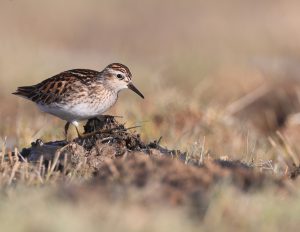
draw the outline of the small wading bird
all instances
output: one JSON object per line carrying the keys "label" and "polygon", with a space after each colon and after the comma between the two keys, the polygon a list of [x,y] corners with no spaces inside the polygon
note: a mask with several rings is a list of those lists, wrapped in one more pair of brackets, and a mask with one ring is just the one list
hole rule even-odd
{"label": "small wading bird", "polygon": [[143,94],[132,84],[132,75],[127,66],[119,63],[112,63],[101,71],[97,71],[86,69],[75,69],[63,72],[47,79],[35,85],[29,86],[18,87],[17,91],[12,94],[14,94],[30,100],[37,104],[40,110],[58,117],[66,121],[65,130],[66,137],[70,123],[74,125],[79,137],[78,126],[78,121],[86,120],[95,117],[99,116],[113,106],[117,100],[119,91],[129,88],[143,98],[144,98]]}

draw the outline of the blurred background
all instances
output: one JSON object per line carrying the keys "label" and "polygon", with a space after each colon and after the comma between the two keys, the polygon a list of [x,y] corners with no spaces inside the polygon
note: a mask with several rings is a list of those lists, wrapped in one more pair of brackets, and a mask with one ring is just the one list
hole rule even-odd
{"label": "blurred background", "polygon": [[[299,175],[300,129],[299,125],[300,1],[268,0],[189,0],[141,1],[119,0],[102,1],[90,0],[41,1],[37,0],[0,0],[0,146],[9,156],[0,158],[0,224],[4,231],[152,231],[218,231],[257,231],[258,227],[265,231],[297,231],[299,227],[300,204],[299,199],[299,178],[291,182],[290,177]],[[48,169],[39,163],[17,162],[9,151],[16,147],[20,150],[40,138],[44,141],[64,140],[63,129],[65,122],[55,117],[40,112],[34,104],[11,94],[19,86],[32,85],[68,69],[81,68],[101,70],[111,62],[125,63],[131,70],[135,84],[145,96],[145,101],[130,91],[123,91],[117,103],[107,114],[123,116],[117,119],[129,126],[141,125],[136,129],[145,143],[156,140],[162,136],[161,145],[170,149],[179,149],[187,154],[185,163],[179,162],[176,156],[171,159],[136,154],[107,160],[107,167],[99,170],[97,174],[107,175],[107,180],[96,176],[94,170],[78,165],[75,171],[54,172],[55,165],[48,164]],[[256,188],[248,191],[232,187],[232,182],[246,187],[253,183]],[[233,166],[221,168],[210,158],[217,158],[221,164],[229,160]],[[199,166],[187,164],[190,159],[199,160]],[[72,127],[71,132],[76,135]]]}
{"label": "blurred background", "polygon": [[[300,49],[300,5],[299,1],[244,1],[238,0],[216,1],[131,1],[127,0],[97,1],[43,1],[31,0],[25,1],[13,0],[0,2],[0,24],[2,31],[0,39],[0,107],[0,136],[2,140],[6,139],[8,147],[29,145],[36,138],[51,139],[63,139],[63,121],[52,116],[40,113],[31,102],[10,95],[18,86],[34,84],[65,70],[76,68],[86,68],[100,70],[111,62],[120,62],[125,64],[131,69],[136,84],[147,98],[143,101],[127,90],[122,92],[119,101],[109,113],[115,115],[121,115],[128,126],[143,125],[139,131],[146,140],[163,136],[163,143],[173,148],[188,149],[193,144],[206,138],[207,146],[219,155],[237,153],[244,151],[247,138],[252,134],[264,137],[285,125],[290,115],[296,113],[298,108],[298,68]],[[225,143],[233,138],[234,142],[230,144]]]}

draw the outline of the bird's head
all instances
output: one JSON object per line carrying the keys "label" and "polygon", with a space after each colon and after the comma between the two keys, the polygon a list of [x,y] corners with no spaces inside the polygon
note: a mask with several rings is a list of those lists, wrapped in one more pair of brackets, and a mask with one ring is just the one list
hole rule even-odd
{"label": "bird's head", "polygon": [[101,73],[101,78],[104,78],[105,82],[106,85],[113,90],[117,92],[127,88],[133,91],[141,97],[144,98],[143,94],[133,85],[132,80],[132,75],[128,67],[122,64],[118,63],[112,63],[107,66]]}

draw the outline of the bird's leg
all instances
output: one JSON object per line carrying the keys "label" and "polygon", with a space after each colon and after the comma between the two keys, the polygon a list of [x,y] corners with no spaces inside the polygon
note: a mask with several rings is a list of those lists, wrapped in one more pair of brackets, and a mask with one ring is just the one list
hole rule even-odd
{"label": "bird's leg", "polygon": [[82,138],[82,136],[79,131],[77,127],[77,126],[74,125],[77,133],[78,138]]}
{"label": "bird's leg", "polygon": [[78,137],[81,138],[82,138],[82,136],[79,131],[78,128],[79,125],[77,121],[73,121],[72,123],[75,127],[77,134]]}
{"label": "bird's leg", "polygon": [[65,131],[65,137],[67,141],[67,134],[70,124],[70,122],[68,122],[65,124],[64,131],[65,129],[64,133]]}

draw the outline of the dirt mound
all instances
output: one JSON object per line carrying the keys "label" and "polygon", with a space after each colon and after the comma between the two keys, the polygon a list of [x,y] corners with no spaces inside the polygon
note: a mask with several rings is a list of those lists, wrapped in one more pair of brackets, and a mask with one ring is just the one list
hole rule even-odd
{"label": "dirt mound", "polygon": [[[161,147],[157,141],[146,143],[142,141],[140,135],[116,121],[112,116],[106,116],[99,119],[90,119],[84,127],[85,131],[82,137],[77,138],[70,142],[64,141],[57,141],[45,143],[39,140],[32,144],[30,148],[23,149],[21,155],[26,158],[31,162],[35,162],[40,161],[42,156],[44,163],[57,161],[56,170],[65,170],[64,173],[72,172],[76,171],[77,175],[90,176],[89,182],[84,186],[78,187],[85,189],[81,191],[75,190],[76,194],[82,192],[90,194],[91,192],[104,191],[109,197],[111,192],[116,192],[114,196],[118,195],[119,190],[121,195],[126,193],[128,189],[137,188],[149,193],[150,195],[143,200],[150,201],[167,201],[173,204],[179,204],[185,202],[193,201],[193,199],[205,199],[208,191],[218,183],[223,182],[230,183],[245,191],[262,188],[267,183],[272,183],[277,186],[283,186],[283,181],[276,179],[254,169],[248,165],[239,161],[205,159],[200,165],[198,160],[189,158],[186,153]],[[157,189],[154,195],[152,189]]]}
{"label": "dirt mound", "polygon": [[274,186],[278,191],[286,189],[283,180],[277,180],[267,175],[257,172],[250,168],[239,162],[215,160],[206,160],[201,166],[187,165],[178,159],[165,156],[149,155],[140,152],[130,153],[116,159],[105,159],[93,168],[92,177],[86,184],[64,188],[58,193],[66,198],[76,202],[82,199],[97,199],[104,196],[108,202],[114,202],[117,200],[123,199],[137,203],[146,207],[152,207],[156,205],[183,206],[188,206],[188,210],[191,210],[192,215],[201,218],[205,215],[211,201],[212,191],[216,191],[217,186],[233,185],[243,191],[250,192],[260,190],[267,186]]}
{"label": "dirt mound", "polygon": [[[129,154],[121,159],[117,159],[103,162],[93,173],[96,178],[94,180],[101,182],[101,185],[109,183],[116,183],[127,185],[132,185],[138,187],[143,187],[156,180],[168,190],[174,190],[170,192],[192,193],[200,189],[203,190],[207,190],[216,183],[222,180],[226,179],[237,186],[246,191],[253,189],[262,187],[265,182],[268,181],[268,176],[258,172],[240,163],[231,161],[207,160],[201,166],[187,165],[176,159],[171,159],[168,157],[146,156],[139,153],[132,154]],[[227,164],[223,165],[225,161]]]}
{"label": "dirt mound", "polygon": [[145,154],[158,153],[161,155],[176,156],[182,157],[183,160],[186,154],[176,150],[171,150],[161,147],[157,141],[154,141],[147,144],[142,141],[140,135],[131,130],[135,128],[125,128],[123,124],[118,123],[113,116],[103,116],[99,118],[90,119],[84,127],[84,132],[82,136],[77,138],[72,141],[53,141],[45,143],[40,139],[32,143],[30,148],[24,148],[21,152],[22,156],[32,162],[39,161],[42,155],[45,161],[49,161],[53,159],[55,155],[59,155],[60,160],[64,160],[67,155],[71,160],[76,156],[80,156],[89,160],[92,160],[93,158],[101,160],[105,158],[116,158],[130,152],[140,152]]}

